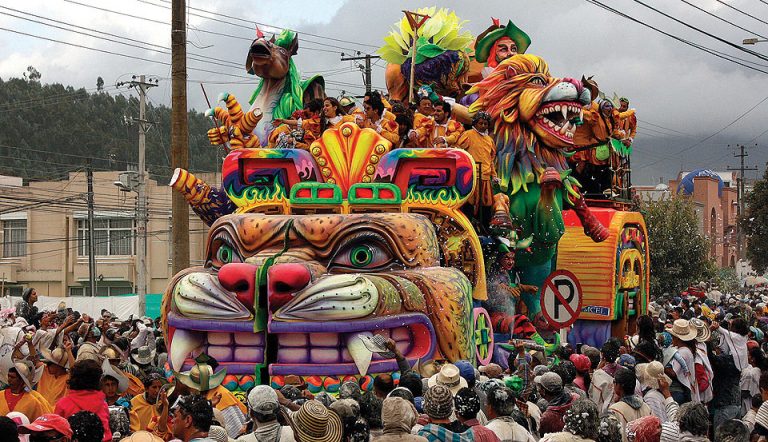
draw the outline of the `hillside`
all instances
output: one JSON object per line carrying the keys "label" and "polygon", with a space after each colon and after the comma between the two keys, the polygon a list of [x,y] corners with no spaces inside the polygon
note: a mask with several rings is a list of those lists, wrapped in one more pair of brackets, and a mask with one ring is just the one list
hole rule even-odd
{"label": "hillside", "polygon": [[[129,98],[116,94],[114,86],[91,91],[58,84],[40,84],[38,72],[30,78],[0,79],[0,174],[21,176],[29,180],[45,180],[66,177],[67,173],[85,166],[87,158],[93,158],[93,170],[122,170],[135,169],[138,155],[137,126],[125,123],[125,116],[139,118],[139,102],[135,92]],[[146,136],[146,163],[152,178],[166,180],[172,173],[170,166],[170,107],[149,102],[147,106],[147,119],[155,123]],[[193,110],[188,113],[189,127],[190,169],[194,171],[213,171],[217,149],[209,144],[205,133],[213,123],[201,113]]]}

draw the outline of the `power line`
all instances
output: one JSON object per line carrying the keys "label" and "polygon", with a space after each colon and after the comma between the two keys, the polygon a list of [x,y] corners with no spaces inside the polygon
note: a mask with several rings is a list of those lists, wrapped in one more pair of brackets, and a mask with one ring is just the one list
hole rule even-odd
{"label": "power line", "polygon": [[717,19],[729,24],[739,29],[762,38],[768,39],[768,37],[747,29],[741,26],[723,18],[696,5],[691,3],[687,0],[679,0],[686,4]]}
{"label": "power line", "polygon": [[659,163],[670,157],[681,154],[700,145],[706,141],[712,138],[721,133],[734,124],[750,113],[759,106],[766,101],[768,101],[768,95],[756,104],[740,115],[735,119],[731,122],[722,128],[712,134],[697,142],[679,151],[660,160],[637,167],[640,169],[645,168]]}
{"label": "power line", "polygon": [[[170,26],[169,22],[154,19],[122,12],[109,9],[89,4],[83,3],[73,0],[63,0],[66,2],[89,8],[136,19],[150,22],[166,26]],[[195,28],[196,31],[210,34],[230,37],[245,40],[250,42],[253,39],[210,31],[200,28]],[[310,47],[306,47],[306,49],[314,51],[327,52],[338,54],[340,51],[333,51],[325,49]],[[322,44],[317,42],[310,41],[311,43]]]}
{"label": "power line", "polygon": [[[763,60],[768,61],[768,57],[754,51],[742,47],[734,43],[728,41],[708,32],[698,28],[683,21],[654,7],[647,4],[640,0],[634,0],[634,2],[654,11],[676,22],[716,40],[743,52],[747,53]],[[716,0],[719,2],[725,4],[720,0]],[[764,23],[768,24],[768,22]]]}
{"label": "power line", "polygon": [[585,1],[643,26],[647,27],[673,39],[708,53],[717,57],[756,71],[760,72],[764,74],[768,74],[768,71],[763,70],[743,63],[734,59],[735,57],[728,55],[699,44],[674,35],[637,19],[604,4],[597,0],[585,0]]}
{"label": "power line", "polygon": [[677,133],[683,135],[690,136],[694,136],[694,135],[674,129],[663,126],[644,120],[639,119],[637,120],[645,125],[648,125],[662,129]]}
{"label": "power line", "polygon": [[714,0],[721,4],[744,15],[749,17],[764,24],[768,24],[768,22],[737,8],[721,0]]}
{"label": "power line", "polygon": [[[370,44],[362,43],[341,39],[300,31],[269,24],[249,20],[229,15],[194,7],[189,6],[189,10],[194,10],[218,16],[251,24],[253,24],[291,31],[306,35],[333,41],[341,42],[361,46],[365,46],[378,49],[380,46]],[[157,0],[163,3],[169,4],[171,2],[167,0]],[[142,2],[152,4],[143,0],[137,0]]]}

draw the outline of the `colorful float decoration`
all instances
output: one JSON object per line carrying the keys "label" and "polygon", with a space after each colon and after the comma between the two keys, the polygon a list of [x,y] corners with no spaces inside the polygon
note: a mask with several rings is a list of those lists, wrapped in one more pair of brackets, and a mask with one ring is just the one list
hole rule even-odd
{"label": "colorful float decoration", "polygon": [[[248,64],[263,80],[253,99],[265,115],[244,111],[232,95],[220,96],[226,106],[212,111],[221,126],[208,132],[213,144],[230,143],[231,150],[223,163],[222,188],[213,188],[185,170],[177,170],[171,183],[209,227],[204,265],[179,272],[168,285],[162,305],[171,368],[186,371],[201,352],[214,358],[227,370],[232,388],[269,381],[275,388],[298,376],[313,391],[335,392],[342,381],[354,379],[367,387],[376,373],[397,373],[397,361],[372,351],[365,343],[377,334],[392,340],[410,364],[438,360],[506,363],[509,338],[531,338],[550,352],[560,343],[540,311],[540,284],[555,269],[568,269],[578,277],[584,290],[581,315],[569,334],[571,341],[599,345],[610,336],[630,332],[636,317],[646,311],[649,280],[647,231],[641,214],[629,211],[630,198],[586,198],[572,172],[575,135],[584,129],[584,113],[596,107],[597,85],[590,79],[555,78],[542,58],[524,53],[531,39],[510,22],[505,26],[494,23],[475,48],[492,69],[466,91],[472,98],[468,107],[454,103],[453,118],[466,121],[479,110],[490,114],[497,153],[494,216],[478,235],[477,221],[460,210],[479,185],[475,161],[466,151],[454,148],[396,149],[374,130],[348,122],[324,132],[306,149],[258,149],[259,126],[271,108],[270,119],[300,103],[298,97],[313,88],[269,73],[283,52],[294,53],[295,35],[283,33],[278,39],[256,38],[249,53]],[[417,41],[416,84],[459,99],[464,89],[457,87],[466,77],[472,38],[452,11],[432,9],[418,10],[429,17],[415,33],[407,19],[390,35],[380,53],[391,63],[386,75],[392,99],[408,96],[409,48]],[[518,53],[490,61],[498,42],[514,42]],[[627,158],[631,141],[625,126],[623,144]],[[290,97],[282,92],[287,80],[295,89]],[[289,58],[284,75],[297,75]],[[264,106],[263,93],[271,94],[268,101],[278,107]]]}

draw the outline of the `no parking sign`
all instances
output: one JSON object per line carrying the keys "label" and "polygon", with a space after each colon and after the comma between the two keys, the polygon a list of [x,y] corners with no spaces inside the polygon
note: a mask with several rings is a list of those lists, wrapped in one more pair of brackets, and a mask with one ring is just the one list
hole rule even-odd
{"label": "no parking sign", "polygon": [[549,323],[557,328],[564,329],[571,325],[578,319],[582,306],[583,293],[578,279],[572,272],[565,270],[557,270],[549,275],[543,283],[541,304],[542,308],[542,313]]}

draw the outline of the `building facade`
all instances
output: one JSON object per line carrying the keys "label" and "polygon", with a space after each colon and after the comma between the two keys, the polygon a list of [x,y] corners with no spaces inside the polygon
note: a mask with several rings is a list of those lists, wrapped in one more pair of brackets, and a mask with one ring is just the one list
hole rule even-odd
{"label": "building facade", "polygon": [[700,232],[710,241],[710,255],[720,267],[730,267],[735,268],[738,261],[736,227],[738,212],[737,177],[735,172],[720,172],[703,169],[680,172],[677,177],[666,184],[661,184],[654,186],[634,186],[637,193],[643,200],[657,200],[677,194],[684,195],[692,199],[698,218]]}
{"label": "building facade", "polygon": [[[19,296],[25,287],[33,287],[43,296],[89,296],[87,181],[85,172],[72,172],[67,180],[32,182],[24,185],[20,178],[0,177],[0,240],[2,247],[0,258],[0,283],[3,295]],[[137,274],[136,208],[137,198],[135,193],[121,190],[116,184],[120,172],[94,172],[94,243],[96,267],[96,296],[114,296],[135,293]],[[147,293],[162,293],[172,275],[171,254],[171,188],[150,179],[147,184],[148,215],[147,240]],[[194,214],[190,213],[190,257],[192,265],[202,265],[207,228]],[[202,178],[213,185],[218,177],[211,174]]]}

